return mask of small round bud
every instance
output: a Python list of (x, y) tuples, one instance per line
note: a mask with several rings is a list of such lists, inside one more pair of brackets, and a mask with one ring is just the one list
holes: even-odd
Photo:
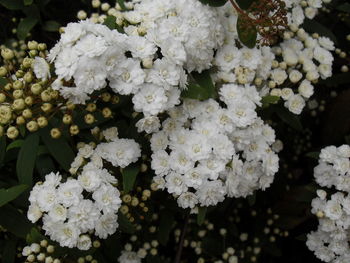
[(104, 118), (110, 118), (112, 115), (112, 111), (108, 108), (107, 107), (102, 110), (102, 115), (103, 113)]
[(23, 90), (14, 90), (12, 94), (14, 98), (14, 99), (18, 99), (22, 97), (23, 95)]
[(45, 90), (43, 91), (42, 91), (40, 95), (42, 100), (42, 101), (47, 102), (51, 101), (52, 98), (49, 90)]
[(84, 116), (84, 120), (86, 124), (90, 124), (94, 123), (95, 119), (95, 117), (91, 114), (87, 114)]
[(38, 47), (38, 42), (34, 41), (29, 41), (27, 45), (29, 50), (36, 50)]
[(152, 58), (146, 58), (142, 60), (142, 63), (143, 67), (149, 69), (153, 67), (153, 62)]
[(17, 99), (16, 98), (13, 102), (12, 106), (14, 110), (23, 110), (25, 107), (26, 106), (24, 100), (21, 98)]
[(101, 4), (100, 0), (92, 0), (92, 4), (91, 2), (93, 8), (99, 8)]
[(53, 128), (52, 130), (51, 128), (50, 134), (52, 138), (57, 139), (61, 137), (61, 131), (57, 128)]
[(46, 240), (41, 240), (40, 242), (40, 246), (43, 247), (47, 247), (48, 245), (48, 241)]
[(14, 89), (22, 89), (23, 87), (23, 82), (19, 80), (17, 80), (12, 84), (14, 85), (12, 85)]
[(33, 60), (34, 59), (26, 57), (25, 59), (24, 57), (22, 64), (24, 68), (30, 68), (32, 66)]
[(42, 86), (38, 83), (36, 83), (32, 85), (31, 88), (31, 92), (35, 95), (36, 95), (40, 94), (42, 90)]
[(24, 109), (22, 113), (22, 116), (27, 119), (32, 118), (32, 111), (31, 110), (27, 108), (28, 109)]
[(53, 258), (50, 256), (45, 258), (45, 263), (53, 263)]
[(23, 78), (26, 83), (31, 83), (33, 80), (33, 76), (31, 72), (27, 72), (24, 76)]
[(0, 103), (1, 103), (5, 102), (6, 98), (6, 95), (2, 93), (0, 93)]
[(1, 68), (0, 66), (0, 77), (5, 77), (7, 73), (7, 69), (6, 68), (2, 66)]
[(349, 71), (349, 70), (348, 66), (344, 65), (341, 67), (341, 71), (345, 73)]
[(101, 97), (104, 102), (109, 102), (111, 99), (111, 94), (106, 92), (102, 94)]
[(1, 51), (1, 56), (2, 56), (4, 60), (10, 60), (14, 58), (14, 52), (11, 50), (7, 48), (3, 49)]
[(47, 252), (49, 253), (53, 253), (55, 250), (53, 245), (49, 245), (47, 248)]
[(38, 49), (39, 51), (43, 51), (47, 50), (47, 45), (45, 43), (42, 43), (38, 44)]
[(112, 97), (112, 104), (118, 104), (120, 100), (119, 96), (115, 95)]
[(24, 100), (26, 105), (31, 106), (33, 103), (33, 98), (30, 96), (26, 97)]
[(47, 113), (47, 112), (51, 111), (53, 106), (51, 105), (53, 104), (48, 103), (44, 103), (41, 107), (42, 111)]
[(28, 122), (26, 126), (27, 128), (30, 132), (34, 132), (38, 130), (39, 126), (37, 122), (35, 121), (32, 121)]
[(101, 6), (101, 10), (105, 12), (109, 10), (110, 9), (110, 5), (107, 3), (103, 3)]
[(29, 53), (30, 57), (36, 57), (38, 55), (38, 51), (36, 50), (30, 50)]
[(89, 103), (86, 108), (87, 111), (92, 112), (96, 111), (97, 107), (95, 103)]
[(18, 70), (18, 72), (17, 70), (15, 74), (17, 78), (23, 78), (24, 74), (25, 74), (24, 71), (20, 70)]
[(84, 10), (80, 10), (77, 14), (77, 18), (80, 20), (85, 20), (87, 18), (87, 14)]
[(40, 261), (44, 261), (45, 259), (45, 254), (43, 253), (41, 253), (37, 255), (37, 260)]
[(19, 133), (18, 129), (16, 127), (10, 126), (7, 130), (6, 134), (9, 139), (14, 139), (18, 137)]
[(72, 120), (72, 116), (68, 114), (65, 114), (62, 119), (62, 122), (65, 124), (71, 124)]
[(93, 240), (93, 246), (94, 248), (98, 248), (102, 245), (101, 244), (99, 240), (95, 240), (94, 242)]
[(70, 127), (70, 131), (71, 135), (77, 135), (79, 132), (79, 127), (76, 125), (71, 125)]
[(16, 124), (18, 125), (22, 125), (26, 123), (25, 118), (22, 116), (18, 116), (16, 119)]
[(71, 103), (72, 102), (67, 102), (66, 105), (68, 110), (74, 110), (75, 108), (75, 104)]

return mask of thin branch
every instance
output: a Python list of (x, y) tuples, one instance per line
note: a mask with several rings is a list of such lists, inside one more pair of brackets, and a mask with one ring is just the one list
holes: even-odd
[(190, 216), (190, 212), (188, 212), (186, 216), (183, 228), (181, 233), (179, 245), (176, 256), (174, 262), (175, 263), (180, 263), (182, 253), (183, 249), (184, 242), (185, 236), (187, 229), (189, 221)]

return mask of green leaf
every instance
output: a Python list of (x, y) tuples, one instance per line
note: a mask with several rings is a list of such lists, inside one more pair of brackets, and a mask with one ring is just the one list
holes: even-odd
[(126, 7), (124, 1), (124, 0), (117, 0), (117, 2), (120, 6), (123, 11), (128, 9)]
[(294, 114), (290, 112), (290, 111), (283, 107), (282, 107), (277, 110), (276, 111), (276, 112), (280, 119), (294, 129), (298, 131), (302, 131), (303, 129), (302, 125), (298, 117)]
[(206, 215), (207, 209), (207, 207), (199, 207), (198, 210), (197, 219), (197, 223), (198, 225), (202, 225), (204, 223)]
[(0, 85), (1, 87), (5, 86), (8, 82), (7, 79), (6, 79), (2, 77), (0, 77)]
[(2, 257), (2, 263), (14, 263), (16, 258), (16, 252), (17, 238), (15, 237), (8, 240), (7, 239), (3, 250)]
[(123, 182), (123, 190), (126, 192), (128, 192), (133, 189), (134, 184), (138, 173), (139, 173), (139, 167), (136, 165), (130, 165), (122, 170)]
[(243, 44), (249, 48), (254, 48), (256, 44), (257, 40), (257, 30), (255, 26), (251, 25), (247, 25), (242, 15), (240, 15), (238, 16), (237, 25), (237, 30), (239, 39), (242, 43)]
[(344, 3), (344, 4), (337, 6), (336, 9), (343, 12), (350, 13), (350, 4), (348, 3)]
[(50, 173), (50, 172), (54, 172), (56, 168), (55, 169), (55, 165), (53, 161), (49, 155), (41, 155), (37, 157), (37, 160), (35, 164), (36, 168), (36, 169), (41, 176), (44, 176)]
[(31, 186), (32, 184), (33, 171), (39, 145), (39, 137), (37, 133), (33, 133), (28, 136), (23, 143), (18, 156), (16, 167), (17, 175), (20, 183), (25, 184)]
[(33, 0), (23, 0), (25, 6), (28, 6), (32, 4), (33, 2)]
[(10, 232), (21, 238), (26, 238), (27, 234), (33, 226), (28, 220), (24, 214), (23, 214), (13, 207), (9, 205), (6, 205), (0, 208), (0, 225), (2, 226)]
[(11, 143), (7, 146), (6, 151), (8, 151), (14, 148), (18, 148), (22, 146), (24, 141), (25, 140), (19, 139), (17, 140), (16, 140)]
[(3, 135), (0, 139), (0, 164), (3, 164), (4, 162), (6, 151), (6, 137), (4, 136)]
[(187, 89), (183, 91), (181, 95), (182, 95), (183, 98), (187, 98), (201, 100), (206, 100), (210, 98), (216, 98), (217, 96), (216, 90), (210, 75), (210, 71), (204, 71), (201, 73), (197, 73), (195, 72), (190, 75), (193, 77), (193, 81), (188, 84)]
[(49, 20), (48, 22), (47, 20), (43, 26), (43, 28), (45, 31), (52, 32), (58, 32), (61, 25), (56, 21), (52, 20)]
[(29, 187), (26, 185), (18, 185), (7, 189), (0, 189), (0, 207), (15, 199)]
[(27, 235), (26, 238), (26, 242), (29, 244), (35, 243), (39, 243), (40, 241), (45, 239), (45, 238), (39, 231), (36, 227), (33, 227)]
[(311, 19), (305, 19), (303, 24), (302, 26), (307, 32), (312, 33), (317, 33), (322, 36), (328, 37), (329, 38), (336, 44), (338, 43), (337, 38), (329, 28), (321, 24), (315, 20), (314, 19), (310, 20)]
[(267, 107), (271, 104), (277, 104), (280, 99), (280, 97), (279, 96), (275, 96), (267, 95), (268, 96), (263, 97), (261, 101), (262, 103), (262, 107), (265, 108)]
[(38, 18), (30, 17), (26, 17), (28, 18), (24, 18), (19, 24), (17, 28), (17, 35), (20, 40), (24, 40), (27, 36), (31, 29), (39, 22)]
[(75, 157), (75, 155), (73, 151), (65, 139), (62, 137), (58, 139), (54, 139), (51, 137), (49, 128), (44, 128), (46, 129), (41, 129), (40, 132), (41, 137), (49, 152), (53, 157), (61, 166), (61, 167), (67, 171), (69, 171), (71, 163), (72, 163)]
[(172, 211), (166, 210), (165, 211), (161, 211), (160, 216), (159, 230), (157, 234), (158, 239), (161, 244), (165, 246), (167, 244), (169, 237), (171, 231), (174, 223), (175, 222), (173, 213), (170, 212)]
[(202, 1), (202, 3), (210, 6), (217, 7), (222, 6), (226, 4), (227, 0), (200, 0), (201, 3)]
[(6, 8), (10, 10), (19, 10), (23, 8), (24, 6), (23, 1), (21, 0), (0, 0), (0, 4), (4, 6)]
[(124, 233), (133, 234), (136, 230), (134, 226), (128, 219), (124, 214), (120, 213), (118, 215), (118, 221), (120, 230)]
[(116, 17), (111, 15), (109, 16), (107, 16), (106, 19), (105, 19), (103, 24), (107, 26), (109, 29), (113, 30), (117, 28)]
[(255, 0), (235, 0), (238, 5), (240, 8), (245, 10), (248, 9)]

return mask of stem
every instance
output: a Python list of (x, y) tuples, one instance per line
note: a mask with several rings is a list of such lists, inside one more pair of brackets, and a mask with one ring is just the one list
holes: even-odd
[(244, 15), (246, 15), (246, 13), (236, 4), (234, 0), (230, 0), (231, 3), (236, 10), (240, 13)]
[(190, 212), (188, 212), (186, 216), (184, 225), (182, 230), (181, 233), (179, 245), (174, 263), (180, 263), (182, 253), (183, 249), (184, 240), (187, 229), (188, 224), (190, 215)]

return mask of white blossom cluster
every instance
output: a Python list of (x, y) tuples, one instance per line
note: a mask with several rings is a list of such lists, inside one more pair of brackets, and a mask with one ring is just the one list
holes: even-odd
[(165, 189), (176, 197), (180, 208), (193, 208), (197, 206), (211, 206), (223, 201), (225, 197), (245, 197), (258, 188), (265, 189), (271, 184), (278, 169), (278, 157), (272, 150), (270, 146), (275, 140), (274, 130), (263, 122), (257, 115), (255, 110), (256, 104), (260, 104), (260, 97), (253, 86), (224, 85), (221, 91), (222, 100), (226, 103), (227, 108), (222, 107), (219, 103), (212, 99), (202, 102), (195, 100), (185, 100), (184, 104), (168, 112), (170, 117), (163, 122), (161, 131), (154, 133), (151, 139), (151, 147), (153, 152), (151, 165), (156, 174), (154, 180), (159, 189)]
[(350, 146), (344, 145), (339, 147), (331, 146), (325, 148), (321, 151), (319, 165), (314, 170), (314, 174), (317, 182), (320, 186), (330, 188), (334, 187), (337, 191), (327, 198), (327, 192), (324, 190), (317, 190), (318, 197), (312, 200), (312, 211), (319, 219), (319, 225), (317, 231), (308, 234), (307, 245), (309, 249), (313, 251), (318, 258), (324, 262), (341, 263), (350, 262), (349, 234), (350, 228), (350, 176)]
[(107, 142), (99, 144), (95, 149), (91, 146), (87, 144), (80, 148), (78, 153), (73, 163), (72, 163), (70, 172), (78, 177), (76, 178), (69, 177), (65, 181), (59, 173), (51, 173), (45, 176), (45, 182), (40, 182), (35, 185), (32, 190), (29, 198), (30, 204), (28, 212), (28, 217), (31, 222), (35, 223), (42, 217), (43, 229), (52, 240), (56, 241), (63, 247), (77, 247), (82, 250), (88, 250), (92, 243), (89, 234), (93, 233), (100, 238), (104, 239), (115, 232), (118, 226), (118, 217), (117, 213), (121, 205), (120, 193), (116, 186), (118, 181), (107, 169), (103, 168), (103, 160), (111, 163), (116, 167), (125, 167), (131, 163), (135, 162), (141, 155), (140, 147), (134, 140), (122, 139), (118, 139), (118, 133), (116, 128), (109, 128), (102, 133)]
[[(284, 41), (272, 47), (256, 47), (252, 49), (245, 47), (241, 48), (236, 44), (239, 40), (236, 26), (238, 15), (229, 2), (224, 6), (219, 9), (221, 20), (226, 32), (224, 45), (219, 48), (214, 59), (214, 64), (219, 69), (213, 76), (216, 82), (225, 83), (232, 83), (257, 85), (261, 95), (266, 95), (268, 94), (282, 98), (285, 102), (285, 107), (295, 114), (300, 114), (305, 106), (305, 101), (313, 95), (314, 91), (313, 83), (317, 82), (319, 78), (325, 79), (332, 75), (332, 70), (333, 56), (330, 51), (334, 50), (334, 44), (328, 37), (320, 37), (314, 38), (298, 27), (303, 22), (305, 18), (300, 1), (286, 1), (286, 5), (290, 11), (288, 14), (290, 31), (285, 31)], [(321, 1), (309, 1), (310, 8), (313, 10), (321, 7)], [(294, 91), (290, 86), (298, 88)]]
[(198, 0), (182, 1), (166, 0), (168, 1), (143, 1), (135, 5), (133, 11), (123, 13), (126, 19), (132, 24), (137, 23), (138, 27), (131, 25), (124, 28), (125, 34), (120, 33), (116, 30), (111, 30), (106, 26), (87, 21), (68, 24), (60, 40), (50, 52), (48, 57), (49, 61), (54, 63), (58, 78), (52, 85), (53, 89), (58, 90), (66, 98), (78, 104), (88, 100), (90, 94), (107, 86), (107, 81), (113, 91), (122, 95), (133, 95), (134, 109), (139, 112), (143, 112), (145, 116), (152, 116), (167, 110), (180, 103), (180, 91), (186, 87), (187, 81), (187, 74), (185, 69), (189, 72), (194, 70), (199, 72), (210, 67), (214, 54), (214, 50), (221, 44), (223, 37), (223, 31), (215, 10), (202, 4)]

